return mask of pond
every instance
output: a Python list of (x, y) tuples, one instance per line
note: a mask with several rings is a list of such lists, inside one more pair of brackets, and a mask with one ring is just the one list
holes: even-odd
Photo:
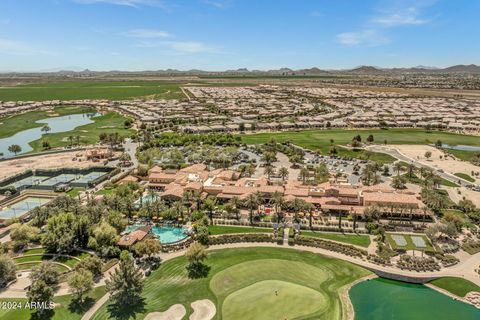
[[(98, 113), (85, 113), (83, 114), (77, 114), (43, 119), (36, 121), (36, 123), (49, 125), (50, 129), (49, 134), (70, 131), (77, 127), (95, 122), (91, 118), (101, 115)], [(14, 154), (8, 151), (8, 147), (14, 144), (19, 145), (23, 150), (18, 154), (28, 153), (34, 149), (28, 143), (40, 139), (44, 133), (41, 131), (42, 127), (38, 127), (21, 131), (12, 136), (6, 138), (0, 139), (0, 159), (12, 157)]]
[(455, 150), (468, 151), (480, 151), (480, 146), (459, 145), (453, 145), (443, 144), (442, 147), (443, 148)]
[(422, 285), (406, 283), (387, 279), (377, 278), (369, 281), (364, 281), (352, 287), (349, 293), (355, 312), (355, 320), (423, 320), (427, 319), (444, 320), (458, 319), (467, 320), (480, 319), (480, 310), (471, 305), (455, 300), (448, 296)]

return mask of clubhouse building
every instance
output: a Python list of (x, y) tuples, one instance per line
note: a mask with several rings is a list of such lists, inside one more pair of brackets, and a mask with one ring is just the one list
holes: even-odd
[(235, 197), (242, 200), (254, 193), (263, 197), (263, 202), (268, 205), (272, 200), (274, 194), (281, 194), (286, 202), (293, 201), (297, 198), (313, 205), (317, 211), (332, 214), (347, 214), (363, 216), (367, 207), (373, 206), (378, 207), (383, 215), (393, 217), (409, 216), (413, 218), (420, 219), (431, 215), (422, 202), (419, 194), (411, 190), (396, 190), (392, 188), (381, 186), (365, 186), (359, 185), (355, 186), (347, 183), (333, 180), (318, 185), (305, 184), (300, 181), (287, 180), (283, 183), (269, 180), (266, 176), (256, 178), (240, 177), (239, 173), (231, 170), (219, 169), (209, 171), (204, 164), (197, 164), (178, 170), (163, 170), (159, 167), (154, 167), (149, 171), (148, 184), (149, 188), (157, 190), (164, 201), (171, 202), (180, 200), (188, 193), (195, 194), (201, 197), (215, 196), (219, 202), (226, 202)]

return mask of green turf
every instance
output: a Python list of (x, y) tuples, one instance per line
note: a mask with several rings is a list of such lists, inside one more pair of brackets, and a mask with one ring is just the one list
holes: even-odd
[[(59, 320), (79, 320), (86, 311), (99, 299), (105, 294), (105, 287), (101, 286), (93, 289), (86, 297), (84, 305), (78, 305), (72, 301), (72, 296), (68, 295), (56, 297), (53, 300), (57, 305), (53, 311), (53, 315), (42, 318), (44, 319)], [(31, 319), (32, 311), (24, 308), (14, 309), (0, 308), (0, 319), (5, 320), (22, 320)], [(22, 303), (23, 307), (28, 299), (10, 299), (2, 298), (0, 300), (0, 304), (13, 301)]]
[[(385, 139), (388, 144), (429, 144), (437, 140), (450, 144), (476, 145), (480, 145), (479, 137), (436, 131), (428, 132), (422, 129), (387, 129), (389, 130), (375, 129), (368, 130), (354, 129), (350, 130), (344, 129), (333, 129), (329, 130), (319, 130), (289, 131), (274, 133), (265, 133), (241, 135), (242, 142), (249, 144), (257, 144), (267, 142), (273, 138), (278, 142), (290, 141), (292, 143), (308, 149), (320, 151), (323, 154), (328, 154), (331, 147), (331, 138), (336, 145), (345, 145), (349, 144), (354, 136), (360, 135), (364, 141), (371, 133), (374, 137), (374, 144), (383, 144)], [(338, 147), (339, 155), (346, 155), (364, 158), (370, 155), (369, 159), (381, 162), (386, 162), (390, 161), (387, 155), (368, 152), (366, 156), (364, 151), (355, 152)]]
[(23, 251), (22, 254), (24, 255), (33, 254), (46, 253), (46, 248), (34, 248), (36, 249), (31, 249)]
[(430, 283), (451, 293), (459, 297), (464, 297), (467, 293), (471, 291), (475, 291), (480, 292), (480, 286), (477, 285), (465, 279), (456, 277), (444, 277), (431, 281)]
[(81, 192), (85, 191), (85, 188), (84, 188), (76, 187), (78, 188), (73, 188), (66, 193), (66, 194), (72, 198), (74, 198), (78, 197), (78, 196)]
[(268, 228), (263, 228), (247, 227), (227, 226), (213, 225), (215, 226), (210, 225), (209, 227), (208, 225), (209, 234), (214, 235), (224, 234), (245, 233), (272, 233), (274, 229)]
[(473, 151), (459, 150), (447, 149), (443, 149), (443, 150), (461, 160), (468, 161), (472, 160), (477, 153), (478, 155), (478, 151)]
[(454, 175), (463, 179), (470, 182), (475, 182), (476, 180), (474, 178), (467, 174), (463, 173), (455, 173)]
[(92, 118), (94, 122), (86, 125), (77, 127), (70, 131), (49, 134), (45, 135), (40, 139), (31, 142), (30, 144), (34, 150), (33, 152), (37, 152), (43, 150), (42, 145), (42, 140), (47, 140), (52, 148), (64, 147), (69, 145), (68, 136), (80, 136), (80, 144), (96, 144), (99, 140), (99, 134), (103, 132), (107, 134), (113, 133), (117, 133), (121, 136), (128, 137), (134, 133), (133, 129), (124, 129), (124, 123), (127, 118), (115, 112), (109, 112), (104, 115)]
[(185, 98), (178, 83), (155, 81), (118, 81), (114, 82), (110, 81), (80, 81), (75, 82), (41, 83), (0, 88), (0, 101), (32, 101), (59, 100), (96, 99), (124, 100), (133, 98), (142, 97), (165, 99), (181, 99)]
[(36, 255), (34, 256), (22, 256), (14, 258), (15, 263), (29, 262), (33, 262), (37, 261), (42, 262), (40, 261), (50, 260), (54, 257), (50, 255), (46, 256), (42, 255)]
[(281, 319), (293, 319), (314, 314), (320, 312), (325, 306), (325, 300), (321, 293), (313, 289), (292, 283), (274, 280), (266, 280), (251, 285), (233, 293), (225, 299), (222, 309), (223, 318), (228, 319), (257, 320), (256, 319), (274, 320)]
[(337, 233), (316, 232), (308, 231), (301, 231), (301, 235), (304, 236), (314, 237), (341, 242), (364, 247), (368, 247), (370, 244), (370, 240), (369, 236), (365, 235), (350, 234), (346, 233), (345, 234)]
[[(24, 263), (22, 264), (16, 265), (16, 269), (19, 270), (29, 270), (41, 263), (41, 261), (37, 261), (35, 262)], [(69, 271), (69, 269), (64, 266), (58, 264), (54, 264), (54, 266), (58, 272), (62, 273), (65, 272)]]
[[(217, 311), (214, 319), (228, 319), (221, 315), (223, 302), (229, 295), (253, 284), (270, 280), (281, 281), (312, 289), (320, 293), (323, 297), (322, 303), (325, 307), (312, 318), (333, 319), (342, 319), (342, 309), (338, 291), (342, 287), (370, 273), (369, 271), (344, 261), (330, 258), (313, 253), (279, 248), (238, 248), (240, 249), (217, 250), (210, 253), (206, 262), (211, 268), (207, 277), (193, 280), (187, 277), (185, 256), (163, 262), (159, 269), (146, 278), (144, 291), (142, 295), (145, 299), (145, 304), (142, 308), (134, 307), (124, 308), (119, 311), (125, 319), (130, 317), (142, 320), (147, 313), (158, 311), (164, 311), (174, 304), (180, 303), (187, 308), (186, 320), (192, 311), (190, 304), (194, 301), (201, 299), (209, 299), (216, 305)], [(93, 319), (106, 319), (114, 315), (109, 306), (105, 305), (94, 315)], [(269, 311), (269, 306), (261, 304), (265, 313)], [(270, 291), (274, 295), (275, 288), (271, 287)], [(311, 308), (303, 302), (302, 307)], [(135, 315), (134, 310), (140, 310)]]
[(24, 130), (44, 126), (40, 123), (36, 123), (36, 121), (47, 118), (51, 117), (55, 117), (68, 115), (75, 114), (87, 113), (95, 111), (95, 109), (89, 107), (67, 106), (60, 107), (56, 107), (52, 112), (42, 111), (33, 111), (12, 116), (4, 117), (0, 117), (0, 138), (3, 138), (11, 136), (19, 132)]
[(440, 178), (440, 184), (444, 186), (451, 187), (458, 187), (459, 185), (444, 178)]

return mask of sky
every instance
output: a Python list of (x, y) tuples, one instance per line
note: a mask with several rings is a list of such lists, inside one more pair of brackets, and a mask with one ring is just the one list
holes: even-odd
[(100, 71), (113, 70), (137, 71), (142, 70), (177, 69), (181, 70), (198, 69), (216, 71), (241, 68), (268, 70), (285, 67), (296, 69), (315, 67), (326, 69), (346, 69), (364, 65), (384, 67), (432, 66), (443, 67), (459, 64), (480, 64), (480, 0), (475, 0), (0, 0), (0, 71), (54, 71), (64, 69), (76, 70), (87, 69)]

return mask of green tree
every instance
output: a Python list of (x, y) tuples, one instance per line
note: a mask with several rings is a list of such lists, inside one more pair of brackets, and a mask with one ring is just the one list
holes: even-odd
[(285, 181), (288, 176), (289, 176), (289, 172), (288, 168), (284, 167), (281, 167), (279, 170), (279, 174), (281, 177), (283, 182), (284, 181)]
[(75, 248), (75, 244), (76, 240), (75, 235), (75, 230), (74, 226), (77, 218), (70, 212), (65, 213), (60, 213), (59, 215), (51, 217), (48, 222), (45, 228), (45, 233), (41, 241), (43, 245), (47, 247), (48, 251), (52, 252), (63, 253), (68, 253), (72, 252)]
[(46, 134), (48, 134), (49, 131), (51, 131), (51, 129), (49, 125), (47, 124), (45, 124), (41, 129), (41, 131), (45, 133)]
[(1, 254), (0, 257), (0, 288), (5, 286), (8, 283), (16, 278), (16, 269), (14, 261), (9, 257), (5, 255)]
[(14, 153), (16, 155), (22, 151), (22, 149), (19, 145), (15, 144), (13, 144), (8, 147), (8, 151), (11, 153)]
[(208, 267), (203, 262), (207, 257), (207, 253), (204, 246), (197, 242), (194, 242), (188, 249), (185, 254), (185, 256), (189, 262), (187, 266), (188, 273), (190, 278), (194, 278), (205, 277), (208, 273)]
[(208, 212), (208, 216), (210, 220), (210, 224), (214, 225), (213, 224), (213, 213), (215, 209), (217, 204), (217, 199), (215, 198), (216, 197), (210, 196), (206, 198), (203, 204), (203, 209)]
[(367, 142), (371, 143), (370, 144), (374, 142), (374, 137), (371, 133), (367, 138)]
[(31, 269), (30, 278), (33, 284), (38, 281), (41, 281), (53, 288), (57, 286), (59, 282), (59, 272), (55, 265), (49, 261), (45, 261), (37, 265)]
[(146, 239), (142, 241), (141, 241), (134, 245), (133, 249), (136, 254), (141, 257), (142, 257), (146, 256), (148, 260), (149, 259), (154, 255), (160, 253), (162, 247), (160, 243), (157, 239)]
[(31, 226), (27, 224), (18, 224), (11, 227), (10, 238), (14, 242), (14, 246), (15, 250), (18, 250), (26, 247), (30, 242), (39, 240), (39, 234), (40, 230), (38, 228)]
[(95, 250), (103, 257), (108, 257), (117, 255), (119, 250), (116, 246), (118, 239), (117, 230), (105, 221), (103, 221), (93, 229), (92, 235), (89, 239), (88, 244), (89, 247)]
[(110, 298), (118, 305), (124, 306), (132, 305), (138, 302), (141, 292), (142, 292), (144, 283), (141, 271), (135, 267), (133, 258), (131, 256), (127, 251), (122, 251), (120, 255), (120, 260), (119, 267), (115, 270), (110, 278), (106, 280), (106, 286), (107, 290), (110, 294)]
[[(54, 289), (42, 280), (37, 280), (32, 283), (27, 292), (27, 296), (29, 303), (34, 303), (42, 305), (49, 305), (52, 301), (54, 294)], [(43, 308), (39, 308), (34, 312), (42, 317), (49, 309)]]
[(251, 225), (253, 225), (254, 211), (258, 206), (259, 204), (259, 200), (256, 195), (257, 194), (251, 193), (245, 198), (245, 205), (249, 210), (249, 220)]
[(93, 277), (97, 278), (101, 276), (103, 271), (103, 265), (104, 265), (102, 261), (99, 257), (95, 256), (92, 255), (87, 257), (79, 262), (75, 265), (75, 270), (85, 269), (92, 273)]
[(68, 279), (68, 283), (70, 290), (73, 294), (75, 299), (81, 303), (84, 303), (83, 296), (90, 291), (93, 287), (93, 276), (91, 272), (85, 269), (79, 269), (72, 274)]

